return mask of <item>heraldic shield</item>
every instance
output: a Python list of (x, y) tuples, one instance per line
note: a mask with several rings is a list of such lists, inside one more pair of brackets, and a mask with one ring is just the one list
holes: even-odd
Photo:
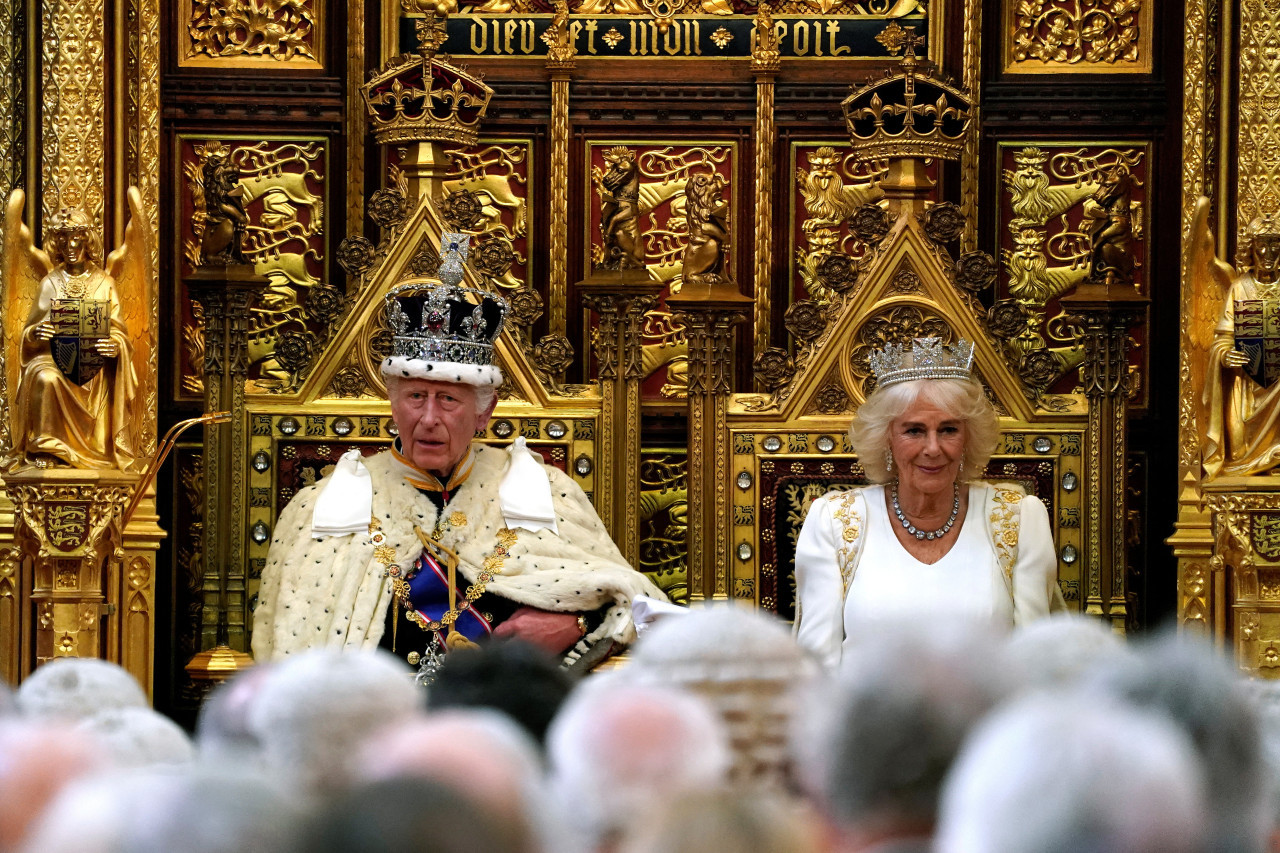
[(55, 326), (55, 334), (49, 342), (54, 363), (68, 380), (82, 386), (89, 381), (103, 368), (105, 360), (96, 348), (96, 342), (110, 337), (110, 302), (102, 300), (58, 299), (53, 301), (49, 321)]
[(1274, 298), (1235, 301), (1234, 311), (1236, 348), (1248, 356), (1250, 360), (1243, 370), (1258, 384), (1267, 387), (1280, 378), (1280, 299)]

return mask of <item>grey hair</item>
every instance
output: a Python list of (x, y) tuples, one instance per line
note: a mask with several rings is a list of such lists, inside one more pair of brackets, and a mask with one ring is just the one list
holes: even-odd
[(1217, 656), (1209, 646), (1186, 637), (1167, 636), (1149, 645), (1131, 659), (1119, 659), (1099, 668), (1084, 688), (1109, 695), (1137, 707), (1158, 712), (1184, 732), (1199, 756), (1207, 785), (1213, 843), (1223, 849), (1263, 849), (1271, 817), (1266, 786), (1267, 774), (1258, 708), (1231, 663)]
[[(492, 386), (475, 385), (468, 383), (452, 383), (456, 384), (462, 384), (475, 390), (475, 411), (477, 415), (482, 414), (493, 403), (498, 390)], [(384, 377), (388, 400), (392, 399), (396, 393), (396, 389), (405, 381), (404, 377), (389, 375)]]
[(1138, 709), (1116, 705), (1084, 692), (1070, 695), (1036, 694), (997, 711), (977, 728), (963, 749), (943, 792), (934, 849), (938, 853), (1074, 853), (1078, 851), (1114, 851), (1118, 853), (1190, 853), (1203, 850), (1207, 815), (1202, 774), (1187, 738), (1165, 719)]
[(940, 790), (968, 732), (1004, 697), (1004, 682), (988, 665), (994, 640), (984, 628), (946, 620), (932, 627), (929, 638), (919, 636), (918, 627), (894, 620), (879, 620), (859, 634), (824, 702), (812, 702), (805, 712), (810, 722), (796, 747), (806, 783), (818, 786), (818, 796), (835, 822), (846, 829), (887, 834), (927, 831), (934, 823)]
[(133, 707), (149, 708), (150, 704), (142, 688), (134, 677), (120, 666), (101, 659), (89, 658), (57, 658), (41, 666), (21, 683), (16, 693), (16, 703), (20, 713), (28, 718), (76, 720), (83, 719), (105, 710)]
[(386, 652), (342, 652), (332, 649), (315, 649), (274, 664), (248, 711), (249, 732), (262, 744), (264, 765), (293, 779), (300, 790), (312, 794), (328, 793), (348, 785), (354, 772), (358, 746), (371, 731), (413, 715), (423, 707), (421, 688), (413, 684), (406, 665)]
[(999, 424), (996, 412), (977, 381), (954, 379), (923, 379), (898, 383), (882, 389), (876, 389), (858, 409), (850, 429), (850, 440), (868, 478), (874, 483), (886, 483), (892, 479), (886, 464), (886, 455), (889, 451), (891, 424), (921, 401), (929, 402), (965, 424), (964, 464), (960, 474), (961, 481), (980, 478), (999, 442)]
[(631, 685), (615, 679), (600, 684), (584, 683), (569, 697), (546, 735), (552, 788), (559, 802), (574, 804), (564, 815), (566, 827), (585, 849), (597, 849), (637, 815), (646, 814), (662, 802), (723, 784), (730, 764), (728, 740), (720, 720), (707, 704), (692, 694), (669, 687)]

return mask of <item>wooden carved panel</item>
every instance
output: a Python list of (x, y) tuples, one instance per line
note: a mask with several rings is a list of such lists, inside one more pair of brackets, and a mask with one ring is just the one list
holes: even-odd
[(884, 163), (867, 164), (856, 161), (849, 142), (821, 141), (817, 142), (791, 142), (789, 175), (792, 175), (788, 223), (791, 240), (788, 265), (790, 284), (789, 303), (805, 299), (829, 301), (833, 294), (819, 282), (816, 271), (819, 264), (832, 253), (841, 252), (855, 258), (863, 257), (868, 247), (850, 230), (849, 219), (863, 204), (873, 203), (881, 194), (873, 184), (884, 174)]
[(608, 141), (594, 140), (587, 142), (587, 185), (584, 189), (583, 208), (590, 213), (584, 217), (584, 268), (590, 270), (605, 257), (601, 239), (601, 198), (598, 178), (609, 170), (604, 156), (613, 148), (626, 148), (632, 152), (639, 173), (638, 224), (646, 266), (651, 276), (664, 284), (657, 308), (646, 313), (642, 333), (645, 380), (641, 390), (645, 399), (679, 398), (685, 394), (687, 367), (687, 342), (684, 329), (665, 308), (665, 296), (679, 292), (689, 226), (686, 209), (685, 188), (690, 178), (698, 174), (715, 174), (724, 180), (723, 197), (729, 208), (730, 249), (726, 256), (727, 277), (736, 278), (732, 243), (749, 237), (750, 225), (736, 222), (733, 215), (738, 201), (739, 148), (733, 141), (684, 141), (680, 142), (631, 140)]
[[(238, 180), (249, 222), (243, 249), (258, 273), (271, 280), (266, 292), (254, 305), (250, 321), (250, 393), (278, 393), (296, 388), (328, 336), (329, 329), (341, 316), (345, 307), (345, 289), (330, 282), (326, 269), (328, 142), (322, 137), (179, 136), (177, 147), (175, 230), (180, 238), (175, 266), (184, 276), (194, 271), (204, 227), (204, 167), (212, 160), (223, 158), (239, 171)], [(199, 307), (181, 291), (177, 301), (183, 311), (180, 328), (174, 328), (174, 351), (182, 354), (178, 394), (197, 397), (202, 389), (203, 325)]]
[(1029, 74), (1119, 74), (1151, 73), (1153, 60), (1152, 37), (1155, 0), (1003, 0), (1004, 67), (1006, 71)]
[[(1075, 330), (1065, 319), (1057, 300), (1080, 284), (1091, 270), (1091, 231), (1104, 227), (1128, 228), (1128, 250), (1133, 259), (1136, 291), (1149, 296), (1151, 199), (1150, 148), (1149, 143), (1077, 142), (999, 143), (998, 152), (1002, 178), (997, 220), (1001, 270), (996, 303), (989, 316), (989, 329), (1002, 343), (1005, 359), (1035, 393), (1069, 393), (1075, 386), (1083, 353)], [(1149, 356), (1145, 321), (1134, 330), (1135, 345), (1130, 356), (1134, 392), (1130, 403), (1136, 407), (1146, 407)], [(1125, 209), (1109, 219), (1099, 204), (1110, 180), (1120, 173), (1132, 176), (1132, 189)]]
[(270, 68), (293, 70), (323, 68), (323, 54), (326, 4), (320, 0), (291, 0), (287, 2), (264, 2), (260, 0), (181, 0), (175, 24), (179, 31), (174, 34), (175, 43), (179, 45), (179, 66), (263, 71)]

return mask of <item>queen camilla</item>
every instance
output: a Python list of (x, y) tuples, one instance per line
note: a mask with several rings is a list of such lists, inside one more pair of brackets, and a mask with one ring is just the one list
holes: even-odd
[(799, 642), (832, 668), (837, 665), (854, 626), (908, 616), (925, 624), (933, 617), (974, 619), (1009, 628), (1045, 617), (1061, 595), (1057, 588), (1055, 549), (1045, 504), (1014, 485), (978, 480), (999, 441), (997, 415), (972, 373), (973, 345), (963, 339), (948, 347), (935, 338), (919, 338), (910, 347), (891, 345), (871, 357), (878, 386), (857, 412), (849, 434), (872, 486), (828, 493), (812, 504), (798, 538), (795, 562), (797, 589), (796, 629)]

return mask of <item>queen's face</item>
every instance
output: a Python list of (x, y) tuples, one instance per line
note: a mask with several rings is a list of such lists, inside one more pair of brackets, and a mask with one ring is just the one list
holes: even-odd
[(928, 402), (921, 399), (890, 425), (890, 449), (893, 456), (894, 471), (899, 481), (899, 493), (905, 495), (933, 495), (943, 492), (950, 492), (959, 478), (966, 438), (966, 426), (964, 421)]

